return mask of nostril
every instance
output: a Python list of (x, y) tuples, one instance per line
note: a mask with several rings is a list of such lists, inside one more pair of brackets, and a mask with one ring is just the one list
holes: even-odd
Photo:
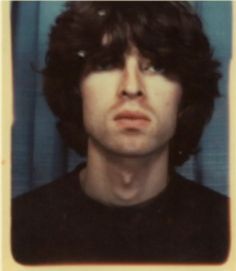
[(123, 95), (121, 96), (129, 96), (128, 92), (129, 91), (123, 90), (121, 94)]
[(123, 90), (121, 93), (121, 95), (126, 97), (131, 98), (143, 96), (143, 92), (140, 90), (135, 91)]
[(140, 91), (138, 91), (137, 96), (142, 96), (144, 94)]

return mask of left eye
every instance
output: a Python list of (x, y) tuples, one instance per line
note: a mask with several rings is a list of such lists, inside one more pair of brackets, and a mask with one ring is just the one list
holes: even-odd
[(142, 71), (150, 73), (161, 73), (161, 75), (164, 71), (164, 68), (159, 67), (153, 64), (147, 64), (145, 65), (144, 65), (141, 67)]

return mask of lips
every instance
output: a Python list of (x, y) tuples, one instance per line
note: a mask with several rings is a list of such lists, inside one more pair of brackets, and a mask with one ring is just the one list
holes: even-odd
[(150, 118), (145, 114), (141, 112), (137, 111), (124, 111), (117, 114), (114, 119), (119, 125), (125, 128), (142, 128), (147, 125), (150, 121)]
[(122, 112), (116, 115), (114, 119), (117, 120), (123, 119), (138, 120), (143, 120), (150, 121), (150, 118), (146, 115), (140, 112), (139, 112), (126, 111)]

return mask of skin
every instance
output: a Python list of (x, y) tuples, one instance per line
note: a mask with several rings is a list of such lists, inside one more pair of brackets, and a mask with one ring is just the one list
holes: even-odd
[(87, 166), (80, 174), (81, 184), (85, 192), (91, 197), (98, 201), (108, 205), (132, 205), (144, 202), (156, 196), (164, 189), (168, 182), (168, 167), (169, 145), (170, 140), (174, 135), (182, 91), (180, 84), (167, 78), (161, 70), (154, 69), (149, 60), (142, 57), (134, 46), (124, 57), (124, 64), (120, 67), (110, 67), (100, 68), (88, 74), (81, 83), (81, 92), (83, 103), (84, 124), (88, 135), (88, 155)]

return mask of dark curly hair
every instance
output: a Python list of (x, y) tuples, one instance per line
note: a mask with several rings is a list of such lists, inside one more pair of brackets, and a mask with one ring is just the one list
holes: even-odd
[[(218, 82), (220, 75), (218, 70), (219, 62), (213, 59), (212, 52), (207, 38), (203, 31), (200, 19), (188, 3), (176, 1), (132, 2), (112, 2), (108, 1), (102, 2), (82, 2), (67, 2), (64, 12), (58, 16), (50, 34), (49, 47), (46, 58), (46, 66), (43, 71), (44, 79), (44, 90), (49, 106), (59, 119), (58, 128), (67, 144), (82, 155), (86, 155), (87, 147), (87, 136), (83, 126), (82, 101), (79, 92), (79, 87), (82, 76), (98, 63), (106, 61), (117, 61), (124, 53), (131, 42), (137, 47), (142, 54), (164, 69), (165, 76), (175, 78), (180, 82), (183, 92), (181, 107), (175, 134), (170, 143), (170, 163), (171, 167), (180, 165), (198, 150), (199, 141), (205, 125), (211, 117), (214, 106), (214, 99), (219, 95), (218, 88)], [(104, 34), (110, 39), (109, 44), (103, 45)]]

